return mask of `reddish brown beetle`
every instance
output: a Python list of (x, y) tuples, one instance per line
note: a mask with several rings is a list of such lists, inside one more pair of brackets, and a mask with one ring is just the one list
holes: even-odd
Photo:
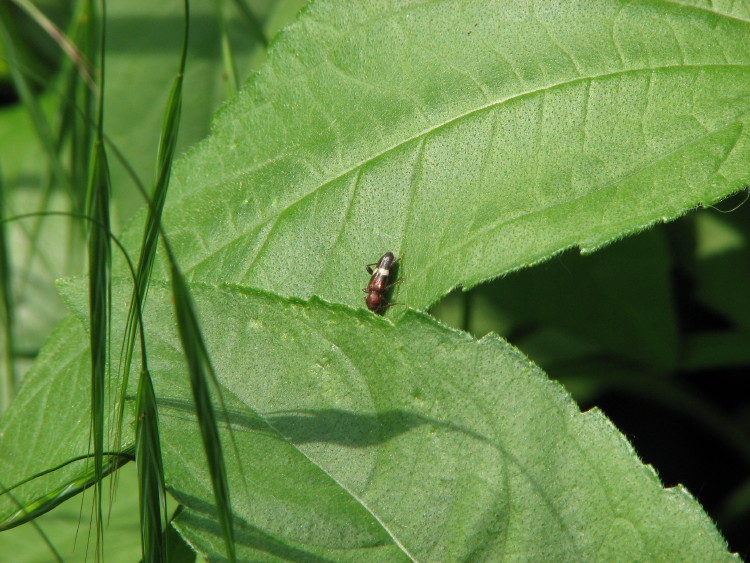
[[(376, 313), (380, 314), (389, 307), (398, 304), (385, 304), (386, 293), (394, 286), (404, 280), (402, 279), (390, 284), (389, 283), (394, 266), (400, 261), (403, 255), (396, 260), (392, 252), (386, 252), (378, 262), (366, 265), (366, 270), (372, 276), (368, 285), (363, 291), (367, 294), (365, 301), (368, 309)], [(373, 271), (372, 266), (377, 266)]]

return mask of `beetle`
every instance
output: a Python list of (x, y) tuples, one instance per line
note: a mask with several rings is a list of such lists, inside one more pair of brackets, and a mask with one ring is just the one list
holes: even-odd
[[(403, 255), (396, 260), (393, 252), (386, 252), (376, 263), (368, 264), (365, 268), (371, 276), (370, 283), (362, 290), (367, 294), (365, 301), (368, 309), (381, 315), (385, 309), (396, 304), (386, 304), (386, 293), (394, 286), (403, 281), (402, 279), (390, 284), (389, 283), (394, 267), (403, 257)], [(377, 266), (373, 271), (372, 266)]]

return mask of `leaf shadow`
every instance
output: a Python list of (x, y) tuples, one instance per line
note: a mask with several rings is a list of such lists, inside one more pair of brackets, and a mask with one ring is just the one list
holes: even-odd
[[(313, 563), (329, 563), (331, 560), (290, 545), (278, 539), (255, 526), (250, 525), (241, 518), (234, 518), (235, 541), (237, 545), (250, 549), (256, 550), (287, 561), (301, 561)], [(215, 507), (196, 497), (170, 488), (169, 492), (184, 506), (189, 509), (181, 512), (176, 523), (179, 529), (183, 525), (198, 531), (199, 535), (221, 538), (221, 531), (217, 519)], [(181, 533), (185, 533), (184, 528)]]
[[(340, 409), (332, 409), (288, 411), (278, 411), (261, 415), (229, 408), (225, 413), (217, 413), (217, 420), (237, 431), (260, 432), (268, 436), (297, 446), (310, 443), (329, 443), (354, 448), (366, 448), (387, 442), (418, 427), (427, 425), (459, 433), (486, 444), (500, 453), (509, 465), (515, 466), (535, 491), (542, 502), (558, 522), (560, 529), (566, 531), (572, 540), (573, 534), (566, 524), (549, 493), (527, 465), (500, 442), (463, 426), (399, 409), (394, 409), (375, 414), (362, 414)], [(192, 403), (183, 399), (162, 398), (158, 400), (159, 405), (185, 413), (184, 419), (192, 421), (193, 413)]]
[[(259, 415), (250, 411), (228, 408), (225, 412), (217, 411), (217, 420), (225, 425), (240, 431), (260, 432), (279, 437), (295, 445), (311, 443), (329, 443), (356, 448), (377, 445), (388, 441), (421, 425), (430, 424), (447, 425), (404, 410), (391, 410), (375, 414), (362, 414), (340, 409), (280, 411)], [(194, 413), (192, 402), (183, 399), (169, 398), (161, 398), (157, 400), (160, 408), (160, 416), (178, 417), (192, 420)]]

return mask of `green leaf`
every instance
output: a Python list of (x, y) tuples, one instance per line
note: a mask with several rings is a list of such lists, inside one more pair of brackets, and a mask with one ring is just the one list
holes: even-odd
[[(207, 345), (220, 380), (241, 457), (239, 462), (225, 449), (238, 539), (238, 559), (261, 560), (277, 557), (364, 561), (497, 559), (518, 554), (529, 560), (607, 560), (619, 555), (629, 560), (729, 560), (724, 542), (694, 499), (681, 487), (664, 490), (652, 468), (643, 466), (625, 439), (598, 410), (581, 413), (567, 394), (510, 345), (492, 335), (479, 342), (439, 324), (427, 315), (409, 311), (395, 324), (366, 312), (313, 299), (305, 303), (239, 287), (215, 288), (195, 285), (190, 289), (199, 311)], [(154, 283), (146, 319), (151, 356), (160, 359), (152, 374), (159, 404), (168, 488), (188, 512), (177, 520), (181, 531), (211, 558), (224, 554), (205, 463), (195, 449), (200, 437), (167, 285)], [(72, 285), (64, 291), (77, 314), (85, 314), (85, 291)], [(239, 464), (248, 480), (245, 490)], [(124, 319), (124, 305), (116, 316)]]
[(744, 4), (721, 11), (662, 1), (628, 3), (612, 0), (560, 3), (467, 1), (378, 3), (321, 1), (312, 4), (273, 44), (266, 64), (216, 117), (213, 134), (176, 165), (171, 204), (164, 217), (182, 268), (194, 281), (228, 281), (304, 298), (314, 295), (360, 307), (365, 276), (356, 274), (387, 250), (408, 253), (401, 268), (408, 281), (397, 289), (395, 300), (425, 308), (458, 285), (471, 286), (578, 245), (587, 252), (654, 223), (678, 217), (696, 205), (722, 199), (749, 179), (750, 144), (743, 130), (750, 116), (750, 29)]
[[(141, 554), (140, 550), (137, 495), (128, 493), (137, 488), (134, 463), (118, 471), (119, 491), (108, 517), (104, 532), (104, 561), (115, 563), (131, 563), (138, 560)], [(40, 527), (46, 532), (66, 563), (89, 563), (94, 560), (93, 542), (87, 529), (91, 517), (92, 495), (88, 493), (82, 497), (69, 500), (54, 511), (36, 520)], [(49, 549), (40, 539), (38, 533), (27, 523), (26, 525), (0, 533), (0, 552), (8, 558), (11, 553), (13, 563), (49, 563), (55, 559)], [(105, 483), (105, 490), (109, 487), (109, 478)]]
[[(0, 477), (4, 486), (9, 486), (30, 476), (82, 455), (89, 453), (90, 398), (90, 359), (87, 331), (78, 319), (69, 316), (60, 323), (40, 353), (34, 365), (25, 378), (19, 394), (3, 417), (0, 427)], [(83, 460), (68, 465), (53, 473), (30, 482), (13, 491), (15, 497), (27, 501), (41, 497), (75, 479), (92, 461)], [(3, 494), (0, 498), (0, 520), (17, 511), (17, 506)], [(124, 442), (132, 442), (132, 430), (126, 426)]]

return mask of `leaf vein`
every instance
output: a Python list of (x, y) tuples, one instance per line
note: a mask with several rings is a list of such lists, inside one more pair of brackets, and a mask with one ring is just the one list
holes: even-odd
[[(371, 163), (383, 156), (402, 147), (412, 141), (432, 134), (462, 119), (496, 107), (511, 102), (538, 94), (544, 94), (554, 89), (561, 88), (575, 84), (645, 72), (652, 73), (658, 71), (681, 69), (726, 68), (749, 68), (750, 64), (725, 64), (666, 65), (658, 67), (619, 70), (613, 72), (569, 79), (532, 89), (475, 107), (437, 123), (431, 127), (422, 130), (380, 150), (323, 180), (313, 187), (305, 194), (287, 203), (278, 213), (277, 220), (293, 207), (306, 198), (366, 164)], [(231, 175), (216, 183), (225, 183), (246, 175), (265, 166), (265, 162), (238, 174)], [(213, 251), (216, 252), (234, 243), (239, 237), (232, 237)], [(257, 257), (268, 241), (267, 237), (253, 259), (253, 264), (257, 261)], [(268, 221), (268, 217), (263, 217), (261, 221), (247, 228), (251, 231), (263, 222)], [(195, 264), (199, 264), (211, 258), (211, 253)], [(191, 265), (185, 269), (189, 273), (195, 265)]]
[(424, 272), (428, 272), (438, 264), (442, 264), (446, 256), (452, 255), (471, 243), (480, 236), (509, 224), (526, 218), (535, 214), (541, 213), (576, 202), (610, 188), (618, 188), (622, 182), (637, 175), (657, 163), (700, 141), (713, 134), (735, 125), (734, 121), (714, 131), (710, 131), (679, 146), (672, 151), (650, 161), (642, 166), (615, 180), (594, 190), (564, 201), (548, 205), (541, 208), (528, 211), (511, 218), (498, 220), (487, 225), (479, 231), (464, 238), (457, 244), (435, 255), (434, 259), (424, 267)]

